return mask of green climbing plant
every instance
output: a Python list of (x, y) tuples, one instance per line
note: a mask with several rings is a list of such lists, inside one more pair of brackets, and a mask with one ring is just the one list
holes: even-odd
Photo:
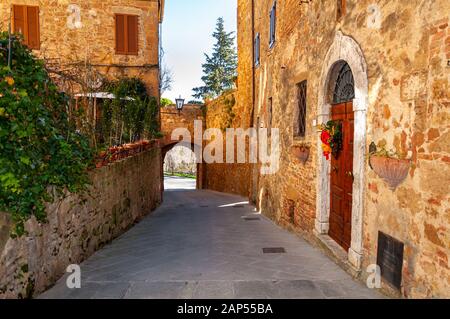
[(59, 92), (57, 86), (53, 83), (44, 67), (44, 62), (34, 57), (29, 49), (16, 40), (12, 42), (11, 67), (7, 63), (8, 51), (5, 44), (8, 38), (8, 33), (0, 33), (0, 210), (10, 213), (15, 226), (12, 236), (19, 236), (25, 233), (24, 224), (32, 215), (42, 222), (46, 221), (45, 205), (63, 194), (65, 190), (75, 193), (86, 189), (89, 182), (86, 170), (93, 165), (93, 151), (87, 138), (76, 130), (75, 122), (67, 116), (69, 100), (67, 96)]

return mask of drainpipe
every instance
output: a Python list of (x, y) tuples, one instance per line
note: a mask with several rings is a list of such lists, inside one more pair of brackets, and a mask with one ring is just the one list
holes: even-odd
[[(255, 74), (255, 14), (255, 0), (251, 0), (251, 16), (252, 40), (251, 38), (252, 44), (252, 62), (251, 60), (252, 66), (252, 108), (250, 122), (250, 127), (254, 127), (255, 103), (256, 103)], [(257, 203), (257, 197), (259, 181), (258, 164), (253, 164), (251, 169), (252, 169), (251, 179), (250, 184), (250, 195), (249, 201), (255, 204)], [(258, 174), (256, 179), (257, 179), (255, 184), (254, 179), (255, 174)]]
[(254, 27), (255, 23), (254, 24), (255, 18), (255, 7), (254, 0), (251, 0), (251, 16), (252, 22), (251, 20), (252, 34), (252, 108), (250, 122), (250, 127), (254, 127), (254, 118), (255, 102), (256, 98), (255, 89), (255, 25)]

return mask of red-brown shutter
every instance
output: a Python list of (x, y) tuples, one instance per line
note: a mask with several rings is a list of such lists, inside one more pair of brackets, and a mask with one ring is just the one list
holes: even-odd
[(122, 54), (126, 53), (125, 36), (125, 28), (126, 20), (125, 22), (126, 17), (123, 15), (117, 14), (115, 15), (116, 33), (116, 53), (121, 54)]
[(127, 40), (128, 48), (127, 53), (130, 54), (138, 54), (138, 16), (131, 15), (127, 15)]
[(27, 9), (28, 39), (27, 38), (28, 46), (33, 49), (39, 49), (40, 47), (39, 21), (39, 7), (30, 7), (32, 6), (25, 8)]
[(26, 35), (25, 20), (25, 13), (24, 11), (25, 7), (20, 5), (14, 5), (13, 8), (13, 16), (14, 14), (13, 23), (13, 32), (16, 33), (22, 33), (25, 37)]

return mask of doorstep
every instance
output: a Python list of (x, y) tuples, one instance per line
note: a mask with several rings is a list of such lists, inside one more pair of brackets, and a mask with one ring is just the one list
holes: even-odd
[(342, 268), (354, 278), (358, 278), (361, 272), (361, 271), (355, 268), (348, 260), (348, 253), (338, 244), (329, 236), (325, 234), (320, 234), (314, 231), (316, 242), (321, 249), (330, 257)]

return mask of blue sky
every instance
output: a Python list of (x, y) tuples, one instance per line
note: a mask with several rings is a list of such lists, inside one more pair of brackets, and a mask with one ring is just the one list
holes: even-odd
[(225, 27), (228, 32), (232, 31), (236, 31), (236, 23), (237, 0), (166, 0), (165, 15), (162, 28), (162, 42), (165, 53), (164, 58), (164, 62), (173, 71), (174, 77), (174, 82), (172, 86), (172, 90), (164, 93), (162, 97), (167, 97), (173, 100), (180, 95), (188, 101), (192, 99), (192, 88), (198, 86), (202, 85), (201, 77), (202, 71), (201, 65), (204, 61), (204, 53), (210, 53), (214, 42), (212, 36), (215, 26), (217, 18), (222, 16), (225, 21)]

